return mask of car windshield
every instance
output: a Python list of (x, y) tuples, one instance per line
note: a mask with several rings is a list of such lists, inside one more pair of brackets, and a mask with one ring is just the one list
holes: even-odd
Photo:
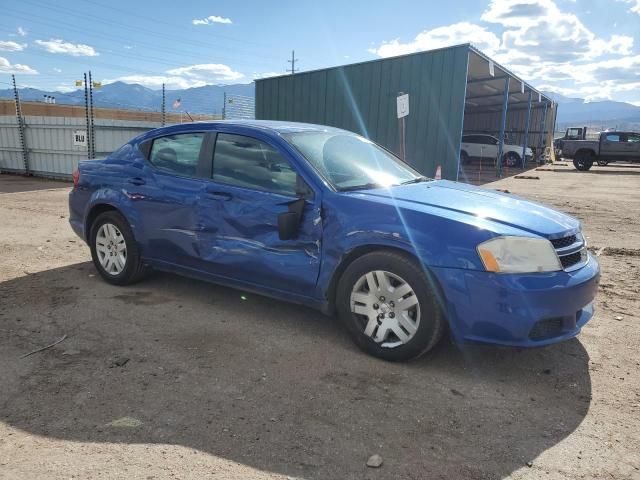
[(370, 141), (357, 135), (346, 132), (297, 132), (284, 134), (283, 137), (301, 153), (316, 170), (338, 190), (353, 190), (365, 188), (383, 187), (428, 180), (389, 152)]

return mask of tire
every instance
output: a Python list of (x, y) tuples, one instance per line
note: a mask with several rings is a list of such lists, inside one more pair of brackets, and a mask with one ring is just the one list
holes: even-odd
[(469, 164), (470, 162), (470, 158), (466, 151), (461, 151), (460, 156), (460, 163), (463, 165)]
[[(371, 355), (389, 361), (405, 361), (419, 357), (437, 345), (445, 332), (446, 322), (438, 300), (439, 294), (434, 282), (427, 277), (415, 260), (406, 255), (389, 251), (377, 251), (360, 256), (348, 266), (342, 275), (338, 284), (336, 299), (338, 313), (353, 341), (364, 351)], [(372, 281), (378, 289), (374, 292), (370, 287)], [(402, 302), (407, 302), (408, 308), (402, 308)], [(392, 289), (383, 287), (388, 284)], [(378, 315), (385, 315), (383, 320)], [(352, 309), (361, 312), (356, 314)], [(387, 296), (381, 294), (387, 291)]]
[(577, 152), (576, 156), (573, 162), (575, 168), (580, 171), (588, 171), (593, 165), (593, 156), (591, 152), (583, 150), (578, 152)]
[(139, 247), (134, 237), (131, 229), (126, 219), (116, 211), (108, 211), (99, 215), (92, 224), (90, 231), (90, 247), (93, 262), (101, 277), (109, 283), (116, 285), (128, 285), (136, 282), (143, 276), (145, 268), (140, 257)]
[(503, 157), (503, 162), (506, 166), (511, 167), (513, 167), (517, 165), (520, 160), (520, 156), (517, 154), (513, 152), (507, 152)]

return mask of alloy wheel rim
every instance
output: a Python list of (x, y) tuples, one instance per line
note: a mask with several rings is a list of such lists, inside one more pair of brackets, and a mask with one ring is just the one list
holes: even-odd
[(105, 223), (99, 229), (96, 236), (95, 245), (97, 255), (101, 266), (107, 273), (114, 276), (120, 274), (124, 269), (126, 265), (127, 257), (126, 241), (120, 230), (114, 225), (110, 223)]
[(420, 303), (411, 285), (399, 276), (390, 272), (377, 270), (364, 274), (354, 285), (350, 298), (351, 312), (359, 318), (363, 327), (363, 333), (381, 346), (387, 348), (394, 348), (408, 343), (414, 336), (418, 329), (420, 321)]

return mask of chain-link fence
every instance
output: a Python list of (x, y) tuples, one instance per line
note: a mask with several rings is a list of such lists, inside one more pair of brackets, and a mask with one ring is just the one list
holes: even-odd
[[(80, 160), (104, 157), (121, 146), (132, 138), (146, 131), (162, 126), (163, 122), (162, 112), (96, 108), (92, 109), (93, 119), (88, 122), (85, 107), (41, 102), (19, 102), (20, 109), (16, 109), (16, 100), (0, 100), (0, 171), (30, 174), (55, 178), (69, 178)], [(190, 115), (183, 113), (164, 114), (164, 120), (166, 124), (215, 119), (220, 116)], [(90, 139), (93, 132), (93, 145)]]
[(231, 94), (225, 94), (224, 97), (223, 118), (236, 120), (241, 119), (255, 119), (255, 98), (251, 97)]

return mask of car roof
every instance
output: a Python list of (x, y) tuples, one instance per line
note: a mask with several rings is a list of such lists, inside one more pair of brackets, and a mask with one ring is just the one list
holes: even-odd
[(200, 121), (169, 125), (151, 130), (144, 133), (132, 140), (132, 142), (142, 142), (152, 138), (156, 138), (160, 136), (185, 133), (189, 133), (194, 131), (215, 130), (220, 127), (231, 127), (230, 129), (225, 128), (226, 132), (233, 133), (234, 127), (238, 129), (237, 134), (248, 134), (251, 130), (264, 132), (267, 135), (275, 137), (285, 133), (310, 132), (328, 132), (348, 134), (354, 135), (348, 131), (328, 126), (305, 123), (283, 121), (261, 120), (216, 120), (214, 121)]
[(287, 133), (312, 131), (325, 132), (329, 131), (344, 132), (343, 130), (333, 127), (322, 125), (306, 123), (286, 121), (264, 120), (218, 120), (216, 121), (204, 121), (192, 122), (193, 125), (201, 126), (204, 124), (209, 125), (213, 128), (220, 125), (231, 126), (248, 127), (257, 129), (274, 131), (280, 133)]

